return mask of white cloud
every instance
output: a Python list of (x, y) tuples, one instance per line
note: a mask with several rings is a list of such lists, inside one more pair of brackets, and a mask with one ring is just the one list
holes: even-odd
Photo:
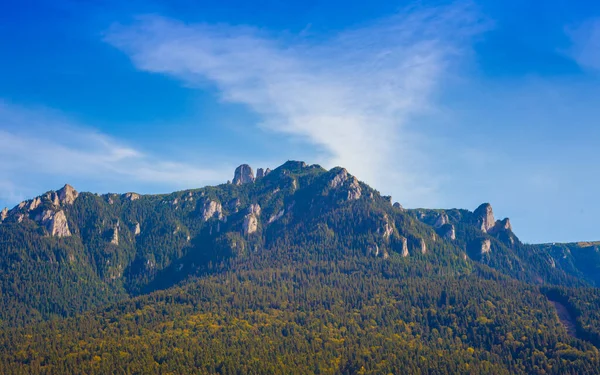
[[(174, 76), (190, 87), (204, 88), (208, 85), (216, 85), (224, 101), (244, 104), (263, 117), (262, 128), (299, 137), (325, 151), (317, 161), (327, 166), (341, 165), (368, 182), (398, 195), (399, 199), (427, 204), (433, 202), (434, 178), (425, 174), (426, 153), (419, 149), (418, 138), (408, 135), (419, 133), (413, 116), (430, 109), (433, 94), (445, 77), (453, 71), (454, 65), (469, 50), (473, 37), (487, 27), (468, 2), (450, 6), (433, 8), (414, 7), (374, 24), (341, 33), (330, 39), (308, 39), (301, 35), (293, 38), (274, 36), (260, 29), (243, 26), (211, 25), (190, 25), (156, 16), (144, 16), (132, 25), (116, 25), (107, 33), (106, 40), (127, 53), (139, 69)], [(425, 178), (430, 185), (423, 189)], [(316, 155), (307, 155), (307, 159), (314, 159)]]
[(0, 202), (14, 204), (23, 199), (60, 186), (47, 186), (56, 180), (64, 182), (85, 181), (96, 187), (98, 181), (106, 182), (111, 186), (132, 189), (136, 187), (152, 186), (169, 189), (198, 187), (208, 183), (223, 182), (229, 176), (231, 167), (219, 169), (205, 169), (159, 158), (123, 144), (112, 138), (93, 129), (75, 124), (60, 114), (46, 109), (27, 109), (0, 102), (0, 161), (0, 176)]
[(569, 55), (582, 67), (600, 70), (600, 18), (595, 19), (591, 19), (575, 27), (569, 27), (566, 31), (572, 42), (572, 46), (568, 51)]

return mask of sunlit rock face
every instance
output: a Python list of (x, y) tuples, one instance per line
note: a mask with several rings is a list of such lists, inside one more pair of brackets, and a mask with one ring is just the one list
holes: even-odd
[(481, 230), (486, 233), (492, 228), (493, 228), (495, 224), (495, 220), (492, 207), (489, 203), (484, 203), (475, 210), (474, 214), (478, 221)]
[(251, 167), (247, 164), (243, 164), (235, 169), (234, 175), (233, 184), (240, 185), (254, 182), (255, 180), (253, 171)]

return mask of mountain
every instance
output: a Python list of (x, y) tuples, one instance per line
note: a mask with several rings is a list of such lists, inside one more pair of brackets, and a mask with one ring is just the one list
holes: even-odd
[(258, 169), (256, 177), (248, 164), (237, 168), (231, 183), (161, 195), (79, 193), (69, 185), (24, 202), (0, 214), (0, 320), (0, 373), (316, 373), (507, 373), (599, 373), (600, 294), (597, 289), (598, 243), (538, 245), (523, 244), (513, 232), (509, 219), (495, 220), (491, 205), (485, 203), (472, 212), (465, 210), (406, 209), (362, 182), (342, 168), (325, 169), (302, 162), (290, 161), (273, 170)]

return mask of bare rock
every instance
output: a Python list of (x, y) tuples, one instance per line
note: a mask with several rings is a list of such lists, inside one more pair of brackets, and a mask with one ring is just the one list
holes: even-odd
[(387, 250), (385, 248), (380, 250), (379, 246), (376, 244), (369, 246), (368, 251), (369, 254), (371, 254), (376, 257), (382, 257), (383, 259), (387, 259), (389, 258), (389, 254)]
[(5, 207), (0, 213), (0, 222), (3, 222), (8, 216), (8, 208)]
[(141, 196), (139, 194), (131, 192), (127, 192), (129, 193), (124, 194), (125, 199), (129, 199), (127, 200), (132, 201), (139, 200)]
[(362, 194), (361, 188), (359, 183), (355, 176), (354, 178), (353, 176), (351, 183), (349, 187), (347, 199), (350, 200), (356, 200), (360, 198)]
[(348, 178), (348, 173), (346, 169), (342, 168), (332, 179), (329, 183), (329, 187), (332, 188), (337, 188), (343, 184)]
[(57, 191), (58, 196), (61, 203), (64, 204), (73, 204), (76, 199), (79, 195), (79, 193), (71, 186), (67, 184), (64, 187)]
[(435, 228), (439, 228), (449, 223), (449, 219), (446, 213), (445, 212), (441, 212), (443, 213), (440, 213), (434, 225)]
[(248, 214), (252, 214), (258, 217), (261, 213), (261, 209), (260, 205), (256, 204), (251, 204), (248, 209)]
[(484, 203), (475, 210), (474, 214), (477, 219), (478, 224), (483, 232), (487, 233), (490, 229), (494, 227), (495, 223), (495, 220), (492, 207), (489, 203)]
[(53, 191), (52, 191), (45, 194), (44, 198), (49, 201), (55, 206), (59, 206), (60, 205), (60, 201), (59, 197), (57, 193)]
[(491, 252), (491, 241), (488, 239), (484, 239), (481, 244), (481, 255), (483, 255)]
[(270, 224), (281, 218), (285, 213), (285, 209), (281, 209), (277, 214), (273, 215), (269, 218), (268, 223)]
[(494, 234), (502, 232), (510, 232), (512, 231), (512, 227), (509, 218), (504, 218), (506, 219), (496, 221), (494, 227), (490, 228), (487, 233)]
[(135, 223), (134, 228), (134, 235), (137, 236), (141, 234), (141, 227), (139, 222), (137, 223)]
[(33, 211), (34, 210), (40, 206), (42, 202), (40, 197), (38, 197), (34, 199), (30, 202), (28, 209), (29, 211)]
[(113, 229), (113, 231), (111, 239), (111, 244), (115, 245), (119, 245), (119, 228), (118, 223)]
[(446, 224), (439, 229), (440, 233), (441, 236), (446, 239), (451, 240), (455, 240), (456, 238), (456, 230), (454, 226), (450, 224)]
[(202, 215), (203, 220), (206, 221), (210, 219), (215, 217), (219, 219), (223, 219), (222, 209), (222, 205), (218, 202), (211, 200), (207, 200), (204, 204)]
[[(388, 218), (387, 214), (383, 216), (385, 221), (382, 232), (383, 232), (383, 238), (386, 240), (388, 240), (393, 233), (394, 229), (393, 225), (391, 225), (389, 221), (389, 216)], [(378, 228), (378, 232), (380, 231)]]
[(243, 164), (236, 168), (234, 175), (233, 184), (238, 185), (249, 183), (251, 183), (255, 180), (252, 168), (248, 165), (247, 164)]
[(61, 210), (56, 212), (51, 210), (46, 210), (37, 216), (35, 221), (46, 227), (51, 236), (56, 237), (67, 237), (72, 235), (69, 229), (67, 219), (65, 213)]
[(271, 171), (271, 169), (267, 168), (266, 168), (264, 172), (264, 176), (266, 177)]
[(421, 237), (420, 242), (420, 249), (422, 254), (426, 254), (427, 252), (427, 246), (425, 241)]
[(263, 168), (258, 168), (257, 170), (256, 179), (259, 179), (265, 177), (265, 173)]
[(401, 237), (402, 245), (401, 257), (408, 257), (409, 255), (408, 246), (408, 242), (407, 238), (403, 237)]
[(258, 220), (256, 216), (254, 214), (250, 213), (244, 217), (243, 230), (244, 234), (247, 235), (251, 234), (256, 232), (258, 228)]

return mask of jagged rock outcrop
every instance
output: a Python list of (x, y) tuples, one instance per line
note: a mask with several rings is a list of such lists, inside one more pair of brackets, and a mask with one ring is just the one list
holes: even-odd
[(483, 232), (487, 233), (490, 229), (494, 227), (495, 223), (495, 220), (492, 207), (489, 203), (484, 203), (477, 208), (474, 212), (478, 225)]
[(261, 209), (260, 205), (256, 204), (251, 204), (248, 209), (248, 214), (252, 214), (258, 217), (261, 213)]
[(389, 258), (389, 254), (387, 250), (385, 248), (380, 250), (379, 246), (376, 244), (369, 246), (368, 251), (369, 254), (371, 254), (376, 257), (382, 257), (383, 259), (387, 259)]
[(133, 231), (135, 236), (137, 236), (141, 234), (141, 227), (139, 222), (137, 223), (135, 223)]
[(510, 232), (512, 231), (512, 227), (509, 218), (504, 218), (506, 219), (496, 221), (495, 225), (487, 231), (489, 232), (487, 233), (494, 234), (504, 232)]
[(223, 219), (222, 207), (221, 203), (211, 200), (207, 200), (204, 204), (202, 213), (202, 217), (204, 221), (206, 221), (212, 218), (218, 218), (219, 220)]
[(402, 205), (398, 202), (395, 202), (393, 205), (393, 207), (402, 211), (404, 211), (404, 209)]
[(8, 216), (8, 208), (5, 207), (0, 213), (0, 222), (3, 222)]
[(28, 209), (29, 211), (33, 211), (34, 210), (42, 204), (41, 198), (39, 197), (38, 197), (34, 199), (30, 202)]
[(243, 164), (236, 168), (234, 175), (233, 184), (238, 185), (255, 182), (255, 180), (252, 168), (248, 165), (247, 164)]
[(343, 184), (348, 178), (348, 173), (346, 169), (343, 168), (330, 180), (329, 185), (330, 188), (337, 188)]
[(265, 172), (263, 168), (258, 168), (257, 171), (256, 175), (256, 179), (259, 179), (265, 177)]
[(127, 192), (129, 193), (124, 194), (125, 199), (128, 199), (130, 201), (134, 201), (140, 199), (141, 196), (139, 194), (131, 192)]
[(119, 225), (117, 224), (113, 229), (111, 240), (111, 244), (115, 245), (119, 245)]
[(60, 205), (60, 201), (59, 197), (57, 193), (53, 191), (50, 191), (43, 195), (43, 199), (51, 202), (54, 206), (58, 206)]
[(406, 237), (401, 237), (402, 246), (401, 255), (403, 257), (407, 257), (409, 256), (408, 245), (408, 241)]
[(447, 214), (445, 212), (441, 212), (433, 226), (436, 228), (439, 228), (449, 223), (449, 219)]
[(243, 230), (244, 234), (247, 235), (251, 234), (256, 232), (258, 228), (258, 218), (252, 212), (244, 217)]
[(47, 229), (51, 236), (56, 237), (66, 237), (71, 236), (67, 220), (65, 213), (61, 210), (59, 211), (45, 210), (35, 218), (35, 221), (42, 225)]
[(439, 232), (442, 237), (449, 240), (455, 240), (456, 238), (456, 230), (454, 225), (450, 224), (447, 224), (439, 228)]
[(58, 196), (61, 204), (73, 204), (79, 195), (79, 193), (71, 186), (67, 184), (65, 184), (65, 186), (57, 191)]
[(266, 177), (271, 171), (271, 169), (267, 168), (266, 168), (264, 172), (264, 176)]
[(481, 255), (483, 255), (491, 252), (491, 241), (488, 239), (484, 239), (481, 243)]
[(422, 254), (426, 254), (427, 252), (427, 246), (425, 241), (421, 237), (420, 242), (420, 250)]
[(269, 218), (268, 223), (270, 224), (281, 218), (285, 213), (285, 209), (281, 209), (278, 213), (273, 215)]
[(379, 233), (381, 232), (384, 239), (387, 240), (390, 238), (393, 233), (394, 229), (394, 227), (390, 224), (389, 219), (389, 218), (386, 213), (386, 215), (384, 215), (384, 219), (385, 223), (384, 222), (383, 228), (377, 230), (378, 234)]
[(347, 199), (350, 200), (356, 200), (360, 198), (362, 194), (361, 188), (357, 178), (353, 177), (351, 183), (349, 187)]

